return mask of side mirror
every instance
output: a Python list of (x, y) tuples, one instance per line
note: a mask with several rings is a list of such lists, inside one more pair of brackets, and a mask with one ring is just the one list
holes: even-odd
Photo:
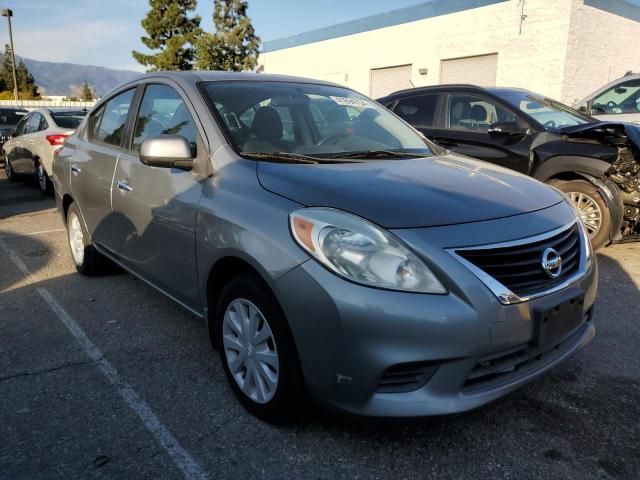
[(585, 105), (581, 105), (578, 109), (578, 112), (585, 114), (587, 114), (587, 107)]
[(177, 168), (190, 171), (193, 167), (193, 156), (189, 142), (183, 137), (179, 135), (161, 135), (146, 138), (143, 142), (140, 148), (140, 160), (144, 165), (165, 168)]
[(522, 128), (517, 122), (511, 122), (508, 121), (504, 122), (497, 122), (490, 125), (488, 129), (488, 134), (499, 135), (523, 135), (526, 133), (526, 129)]

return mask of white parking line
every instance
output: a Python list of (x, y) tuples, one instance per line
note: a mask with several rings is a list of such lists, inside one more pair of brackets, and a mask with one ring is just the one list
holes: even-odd
[(65, 231), (64, 227), (59, 229), (55, 229), (39, 231), (20, 234), (17, 233), (13, 235), (8, 235), (0, 236), (0, 239), (14, 237), (31, 236), (47, 234), (52, 233), (56, 233)]
[[(175, 464), (182, 472), (185, 478), (191, 480), (198, 480), (208, 478), (207, 474), (189, 453), (179, 445), (178, 441), (162, 423), (150, 407), (131, 386), (124, 382), (115, 368), (104, 356), (97, 346), (90, 340), (79, 325), (56, 300), (46, 288), (35, 288), (39, 294), (48, 305), (86, 353), (88, 357), (96, 363), (99, 369), (109, 382), (118, 392), (130, 409), (137, 414), (147, 429), (172, 459)], [(32, 274), (21, 258), (0, 239), (0, 248), (23, 274), (28, 277)]]

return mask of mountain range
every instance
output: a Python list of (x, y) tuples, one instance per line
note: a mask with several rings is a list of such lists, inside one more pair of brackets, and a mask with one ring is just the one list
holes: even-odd
[(124, 70), (119, 70), (96, 66), (40, 61), (30, 59), (22, 57), (17, 57), (16, 61), (22, 60), (34, 78), (37, 85), (45, 90), (47, 95), (68, 95), (71, 85), (81, 85), (86, 81), (93, 87), (99, 97), (104, 95), (118, 85), (139, 76), (139, 72)]

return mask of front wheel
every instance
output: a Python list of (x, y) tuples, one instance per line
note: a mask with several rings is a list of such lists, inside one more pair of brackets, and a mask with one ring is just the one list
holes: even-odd
[(604, 246), (609, 240), (611, 225), (611, 213), (608, 206), (596, 187), (587, 181), (579, 180), (574, 180), (555, 184), (569, 199), (576, 209), (589, 234), (594, 249)]
[(303, 399), (302, 378), (295, 346), (283, 313), (277, 301), (262, 280), (251, 274), (242, 274), (230, 281), (221, 294), (216, 310), (216, 340), (225, 373), (235, 395), (249, 412), (265, 421), (279, 423), (294, 420), (301, 410)]

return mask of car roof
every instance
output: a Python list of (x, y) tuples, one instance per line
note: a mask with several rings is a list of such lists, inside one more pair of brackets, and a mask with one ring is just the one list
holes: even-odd
[(400, 96), (404, 96), (409, 94), (433, 93), (450, 91), (465, 90), (473, 90), (481, 92), (487, 92), (494, 95), (498, 95), (502, 93), (513, 92), (528, 92), (528, 90), (514, 87), (500, 87), (490, 86), (486, 87), (472, 84), (441, 84), (432, 86), (418, 87), (397, 91), (382, 98), (385, 100), (390, 100)]
[(138, 81), (149, 78), (150, 79), (161, 77), (170, 78), (179, 82), (184, 81), (191, 83), (195, 83), (203, 81), (253, 81), (276, 82), (303, 83), (307, 83), (344, 87), (336, 83), (303, 77), (283, 75), (248, 72), (206, 71), (208, 70), (194, 70), (190, 71), (166, 71), (150, 72), (142, 75), (132, 81)]

